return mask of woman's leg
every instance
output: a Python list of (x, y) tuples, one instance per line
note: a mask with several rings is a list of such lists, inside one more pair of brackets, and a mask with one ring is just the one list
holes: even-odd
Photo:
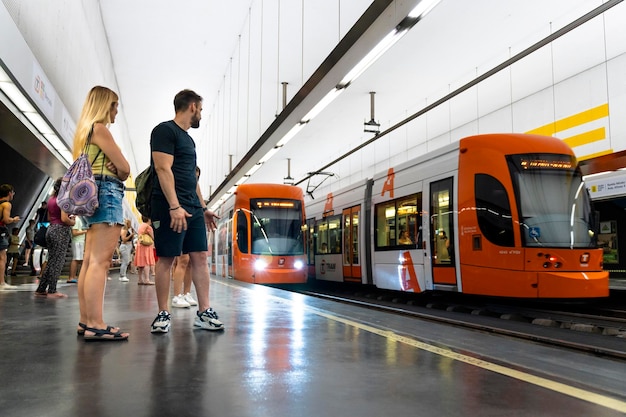
[(2, 276), (0, 281), (0, 285), (6, 285), (5, 276), (6, 265), (7, 259), (7, 253), (6, 249), (2, 249), (1, 251), (0, 249), (0, 271), (3, 271)]
[(189, 265), (188, 265), (185, 271), (184, 280), (183, 290), (183, 294), (187, 294), (191, 292), (192, 280), (191, 266)]
[[(71, 230), (67, 227), (60, 227), (52, 232), (54, 232), (53, 236), (55, 243), (54, 252), (54, 265), (49, 265), (48, 269), (51, 275), (48, 290), (49, 295), (57, 293), (57, 285), (58, 279), (62, 271), (65, 261), (70, 240), (71, 240)], [(66, 297), (66, 294), (57, 294), (62, 297)]]
[(144, 278), (144, 273), (145, 267), (137, 267), (138, 273), (138, 282), (139, 284), (143, 284), (145, 283)]
[(189, 263), (189, 254), (183, 254), (178, 256), (174, 269), (173, 273), (174, 289), (174, 296), (177, 296), (181, 294), (186, 294), (183, 291), (183, 283), (185, 278), (185, 274)]
[(113, 253), (117, 245), (117, 241), (121, 230), (121, 225), (113, 226), (101, 223), (92, 225), (87, 234), (85, 257), (79, 280), (79, 300), (82, 299), (81, 308), (81, 322), (90, 328), (105, 329), (107, 326), (103, 318), (103, 309), (104, 293), (109, 269)]
[(27, 266), (29, 265), (30, 253), (31, 255), (32, 247), (31, 249), (30, 247), (25, 249), (25, 261), (23, 266)]
[(11, 274), (12, 276), (16, 276), (16, 272), (18, 265), (19, 257), (19, 253), (15, 254), (14, 252), (11, 257)]

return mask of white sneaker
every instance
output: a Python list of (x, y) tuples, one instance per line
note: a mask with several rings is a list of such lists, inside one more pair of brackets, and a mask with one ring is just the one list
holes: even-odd
[(107, 280), (111, 281), (109, 280), (111, 280), (113, 279), (109, 276), (108, 275)]
[(0, 291), (3, 290), (13, 290), (17, 289), (17, 286), (8, 284), (1, 284), (0, 287)]
[(119, 281), (124, 282), (129, 282), (129, 279), (126, 277), (119, 277)]
[(24, 263), (22, 266), (26, 267), (30, 265), (28, 263)]
[(152, 323), (151, 328), (151, 333), (165, 333), (169, 332), (171, 320), (171, 315), (166, 311), (161, 311)]
[(181, 308), (186, 308), (190, 307), (190, 303), (186, 301), (184, 296), (181, 294), (177, 296), (174, 296), (171, 303), (172, 307)]
[(198, 304), (198, 303), (189, 292), (183, 295), (184, 299), (190, 306), (197, 306)]
[(194, 326), (199, 327), (206, 330), (223, 330), (224, 326), (222, 322), (218, 320), (218, 316), (216, 312), (211, 308), (204, 311), (196, 313), (196, 317), (194, 321)]

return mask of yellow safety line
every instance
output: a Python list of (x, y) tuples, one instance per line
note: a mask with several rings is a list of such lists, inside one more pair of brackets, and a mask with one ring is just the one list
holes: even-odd
[[(304, 307), (315, 314), (386, 338), (401, 343), (442, 356), (510, 377), (594, 404), (621, 412), (626, 414), (626, 402), (613, 398), (591, 392), (524, 372), (458, 353), (451, 350), (429, 344), (386, 330), (381, 329), (328, 313), (317, 308), (305, 305)], [(239, 289), (253, 291), (253, 289), (235, 285), (221, 281), (215, 281), (224, 285)], [(269, 297), (289, 302), (290, 300), (268, 294)]]

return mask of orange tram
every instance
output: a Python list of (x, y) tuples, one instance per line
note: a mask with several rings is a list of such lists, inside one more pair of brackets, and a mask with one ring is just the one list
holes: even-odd
[(238, 186), (234, 195), (221, 206), (218, 214), (221, 218), (218, 222), (216, 232), (210, 233), (209, 260), (212, 272), (219, 276), (260, 284), (303, 283), (307, 281), (303, 226), (305, 218), (303, 193), (301, 188), (295, 186), (272, 184), (243, 184)]
[[(606, 297), (609, 293), (608, 272), (603, 271), (602, 251), (596, 247), (597, 222), (573, 151), (558, 138), (519, 134), (487, 134), (469, 137), (402, 164), (351, 187), (328, 194), (326, 200), (311, 200), (306, 209), (311, 217), (306, 220), (307, 264), (309, 273), (313, 279), (368, 284), (387, 289), (412, 292), (444, 291), (504, 297), (565, 299)], [(243, 223), (257, 228), (255, 217), (236, 206), (246, 216)]]

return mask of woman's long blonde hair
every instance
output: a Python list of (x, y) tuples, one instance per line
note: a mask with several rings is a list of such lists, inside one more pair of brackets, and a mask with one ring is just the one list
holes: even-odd
[(99, 86), (95, 86), (89, 92), (85, 101), (75, 132), (73, 146), (73, 154), (74, 158), (78, 157), (84, 148), (88, 135), (94, 123), (102, 123), (108, 126), (111, 122), (110, 113), (113, 105), (119, 100), (118, 95), (107, 87)]

